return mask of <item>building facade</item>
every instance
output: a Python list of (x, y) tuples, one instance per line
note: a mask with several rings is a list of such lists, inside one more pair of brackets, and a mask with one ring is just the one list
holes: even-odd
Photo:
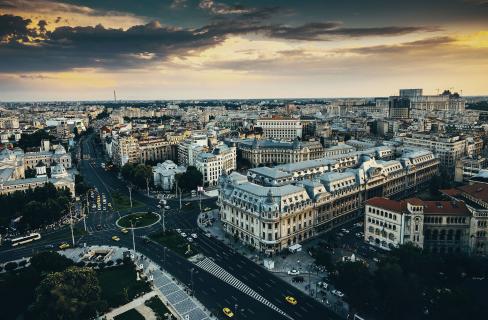
[(268, 139), (285, 140), (293, 140), (297, 138), (302, 138), (302, 133), (303, 127), (300, 119), (287, 118), (279, 117), (274, 117), (272, 118), (264, 118), (256, 120), (256, 127), (262, 128), (263, 132), (263, 137)]
[(319, 232), (327, 230), (362, 215), (364, 206), (368, 199), (379, 196), (404, 197), (426, 187), (433, 175), (437, 174), (439, 162), (430, 151), (407, 151), (397, 160), (376, 160), (367, 156), (361, 156), (357, 168), (349, 168), (344, 171), (332, 159), (320, 159), (299, 163), (289, 164), (270, 168), (264, 167), (249, 170), (247, 177), (237, 173), (220, 178), (219, 201), (222, 222), (224, 230), (246, 244), (250, 245), (263, 252), (274, 253), (314, 236)]
[(255, 139), (242, 141), (237, 145), (242, 158), (248, 160), (251, 166), (255, 167), (259, 165), (272, 165), (298, 162), (306, 160), (311, 160), (321, 158), (324, 156), (324, 149), (319, 141), (307, 142), (302, 142), (295, 138), (294, 142), (270, 140), (259, 140)]
[(373, 198), (368, 201), (365, 208), (364, 235), (364, 240), (370, 244), (383, 249), (388, 250), (407, 243), (411, 243), (429, 252), (436, 253), (471, 253), (473, 249), (471, 240), (476, 232), (471, 226), (477, 225), (476, 218), (472, 211), (463, 201), (456, 200), (452, 201), (425, 201), (415, 198), (398, 201), (382, 198)]
[(205, 152), (200, 153), (196, 158), (195, 165), (198, 170), (203, 174), (203, 185), (212, 187), (217, 185), (219, 179), (222, 174), (228, 174), (236, 169), (236, 147), (229, 147), (225, 145), (218, 145), (211, 153)]

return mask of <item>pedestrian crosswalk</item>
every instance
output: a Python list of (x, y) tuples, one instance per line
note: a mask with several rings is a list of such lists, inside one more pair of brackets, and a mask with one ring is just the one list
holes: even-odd
[(289, 319), (292, 320), (292, 318), (276, 306), (238, 279), (207, 257), (202, 260), (196, 263), (197, 266), (213, 275), (236, 288), (242, 292), (248, 295), (254, 299), (260, 302), (284, 316)]

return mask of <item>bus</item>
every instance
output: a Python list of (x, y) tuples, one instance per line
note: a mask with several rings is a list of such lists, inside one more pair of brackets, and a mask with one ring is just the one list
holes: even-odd
[(37, 240), (41, 239), (41, 235), (38, 233), (30, 233), (29, 235), (22, 237), (18, 237), (10, 240), (13, 247), (31, 242), (35, 240)]

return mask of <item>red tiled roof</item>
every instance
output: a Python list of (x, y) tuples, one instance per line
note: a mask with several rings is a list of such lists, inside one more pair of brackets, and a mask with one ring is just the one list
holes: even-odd
[(367, 200), (367, 204), (376, 207), (396, 212), (403, 212), (406, 207), (404, 201), (398, 201), (385, 198), (381, 197), (376, 197)]
[(460, 191), (470, 195), (471, 196), (475, 198), (477, 198), (483, 201), (488, 203), (488, 185), (480, 183), (474, 183), (476, 184), (462, 186), (457, 188), (460, 190)]
[(447, 195), (448, 196), (457, 196), (461, 194), (461, 191), (457, 189), (453, 188), (449, 189), (444, 189), (438, 190), (442, 193)]
[(424, 214), (436, 214), (445, 215), (449, 214), (454, 215), (469, 216), (470, 212), (463, 201), (424, 201)]
[(385, 198), (377, 197), (376, 198), (372, 198), (367, 201), (367, 204), (376, 207), (400, 213), (406, 212), (407, 204), (422, 206), (424, 207), (424, 214), (439, 214), (466, 215), (470, 215), (470, 212), (463, 201), (424, 201), (418, 198), (411, 198), (399, 201), (389, 199)]

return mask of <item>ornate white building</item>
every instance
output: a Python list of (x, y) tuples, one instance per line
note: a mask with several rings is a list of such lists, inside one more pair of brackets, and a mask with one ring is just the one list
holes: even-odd
[(219, 200), (222, 224), (225, 231), (261, 251), (268, 253), (274, 253), (314, 236), (318, 232), (329, 229), (362, 215), (365, 202), (370, 198), (379, 196), (396, 197), (403, 197), (413, 193), (427, 185), (433, 175), (437, 174), (439, 162), (430, 151), (412, 150), (403, 153), (401, 157), (395, 160), (376, 160), (365, 154), (360, 156), (357, 168), (349, 168), (342, 172), (336, 161), (329, 159), (311, 160), (318, 163), (311, 166), (298, 163), (286, 165), (298, 167), (285, 171), (281, 165), (275, 168), (258, 168), (250, 170), (247, 177), (236, 173), (220, 178), (220, 187)]

